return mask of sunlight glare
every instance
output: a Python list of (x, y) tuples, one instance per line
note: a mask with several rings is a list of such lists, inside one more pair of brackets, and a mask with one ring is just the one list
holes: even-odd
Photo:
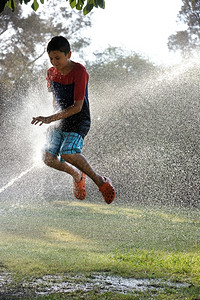
[(183, 24), (177, 24), (177, 15), (181, 7), (182, 0), (175, 1), (173, 0), (164, 1), (166, 0), (151, 0), (153, 1), (145, 0), (141, 1), (133, 0), (128, 0), (125, 5), (121, 4), (121, 1), (117, 0), (111, 0), (106, 2), (106, 10), (95, 10), (93, 17), (94, 24), (92, 30), (95, 34), (92, 35), (92, 44), (94, 48), (99, 49), (105, 48), (109, 45), (114, 46), (119, 46), (125, 49), (125, 51), (129, 50), (141, 53), (150, 57), (156, 61), (164, 61), (172, 59), (172, 55), (170, 55), (167, 47), (168, 37), (173, 34), (178, 30), (183, 30), (186, 26)]

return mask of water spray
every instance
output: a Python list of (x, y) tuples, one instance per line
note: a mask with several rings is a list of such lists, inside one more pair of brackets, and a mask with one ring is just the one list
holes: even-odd
[[(12, 153), (13, 145), (16, 145), (16, 159), (13, 170), (17, 173), (13, 174), (13, 178), (9, 181), (11, 177), (7, 179), (8, 183), (0, 187), (0, 194), (5, 191), (9, 188), (15, 183), (32, 171), (37, 167), (43, 166), (42, 161), (42, 155), (45, 142), (45, 137), (48, 126), (41, 128), (32, 127), (31, 122), (32, 116), (39, 115), (44, 111), (48, 114), (52, 114), (52, 109), (50, 104), (52, 100), (46, 90), (46, 85), (43, 88), (39, 90), (35, 87), (31, 87), (27, 96), (23, 101), (23, 103), (19, 110), (15, 112), (13, 117), (15, 128), (10, 132), (6, 127), (5, 130), (9, 137), (7, 144), (7, 153), (8, 151), (7, 161), (12, 160)], [(20, 116), (15, 124), (15, 114)], [(26, 169), (22, 172), (22, 167)], [(41, 97), (43, 100), (41, 103)]]
[(40, 140), (42, 136), (40, 135), (38, 140), (35, 141), (35, 148), (33, 152), (33, 162), (32, 166), (28, 168), (24, 171), (22, 172), (17, 176), (8, 182), (7, 184), (0, 188), (0, 194), (8, 188), (12, 186), (13, 184), (24, 176), (31, 172), (32, 170), (38, 166), (41, 166), (42, 160), (42, 152), (43, 144)]
[(16, 181), (20, 179), (27, 174), (33, 170), (38, 164), (39, 163), (35, 163), (35, 164), (26, 170), (24, 171), (16, 177), (14, 178), (9, 182), (1, 188), (0, 189), (0, 193), (1, 193), (7, 189), (7, 188), (12, 186)]

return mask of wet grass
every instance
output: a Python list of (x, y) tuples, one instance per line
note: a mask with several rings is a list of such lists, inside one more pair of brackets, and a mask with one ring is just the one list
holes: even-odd
[[(110, 206), (85, 202), (78, 202), (54, 201), (54, 202), (37, 205), (21, 203), (17, 205), (1, 204), (0, 209), (0, 270), (11, 273), (17, 286), (25, 279), (39, 278), (47, 274), (72, 274), (83, 273), (88, 275), (93, 272), (105, 272), (125, 277), (144, 278), (159, 278), (179, 282), (186, 282), (190, 284), (189, 288), (167, 289), (151, 296), (151, 299), (199, 299), (200, 291), (200, 226), (199, 211), (192, 209), (123, 206), (114, 204)], [(149, 293), (145, 292), (128, 295), (109, 293), (98, 294), (94, 291), (85, 293), (74, 292), (67, 296), (60, 294), (39, 297), (39, 299), (85, 299), (148, 299)]]
[(189, 292), (182, 290), (180, 294), (175, 291), (167, 290), (164, 292), (155, 293), (145, 292), (140, 292), (133, 294), (125, 294), (127, 295), (116, 293), (112, 293), (110, 292), (99, 295), (94, 292), (91, 292), (83, 294), (82, 293), (76, 294), (71, 293), (66, 297), (65, 295), (61, 294), (46, 296), (39, 297), (38, 300), (62, 300), (60, 299), (77, 300), (83, 299), (92, 300), (145, 300), (153, 299), (166, 300), (198, 300), (200, 299), (199, 294), (199, 289), (195, 293), (193, 289)]

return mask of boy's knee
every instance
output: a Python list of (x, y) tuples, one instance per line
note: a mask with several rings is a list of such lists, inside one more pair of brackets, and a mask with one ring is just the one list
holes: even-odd
[(43, 157), (43, 161), (47, 166), (51, 167), (52, 166), (54, 161), (56, 158), (52, 155), (47, 152), (45, 153), (44, 153)]

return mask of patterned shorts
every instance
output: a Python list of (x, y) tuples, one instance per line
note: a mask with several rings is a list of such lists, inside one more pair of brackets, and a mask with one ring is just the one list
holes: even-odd
[[(47, 139), (45, 147), (45, 151), (55, 156), (60, 156), (63, 154), (70, 154), (81, 153), (81, 151), (83, 147), (83, 137), (78, 134), (74, 132), (64, 132), (60, 130), (56, 129), (50, 129), (48, 133), (47, 134)], [(61, 161), (63, 161), (64, 162), (65, 161), (61, 159)]]

